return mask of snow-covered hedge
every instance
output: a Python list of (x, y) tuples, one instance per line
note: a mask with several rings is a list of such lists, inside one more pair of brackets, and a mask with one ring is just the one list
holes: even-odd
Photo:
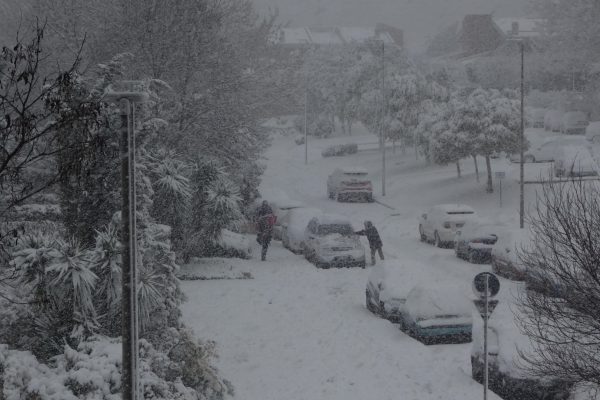
[[(40, 400), (117, 400), (121, 399), (121, 345), (120, 338), (110, 338), (102, 336), (95, 336), (83, 342), (75, 349), (65, 345), (64, 353), (56, 356), (49, 365), (40, 363), (29, 351), (10, 350), (7, 345), (0, 345), (0, 398), (7, 400), (33, 399)], [(223, 398), (231, 390), (227, 383), (220, 380), (206, 361), (208, 354), (203, 354), (202, 348), (187, 337), (172, 330), (168, 333), (171, 340), (167, 339), (167, 343), (172, 346), (170, 351), (161, 351), (155, 348), (146, 340), (140, 340), (140, 383), (144, 394), (143, 399), (163, 399), (194, 400)], [(178, 342), (174, 343), (173, 338), (177, 338)]]

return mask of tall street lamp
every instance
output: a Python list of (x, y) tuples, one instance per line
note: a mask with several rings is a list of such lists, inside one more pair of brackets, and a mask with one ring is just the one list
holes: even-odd
[(123, 248), (122, 255), (122, 363), (123, 367), (122, 382), (122, 400), (135, 400), (143, 398), (139, 394), (138, 364), (138, 321), (136, 256), (137, 256), (136, 226), (135, 143), (135, 104), (147, 101), (148, 93), (141, 91), (136, 91), (135, 88), (141, 86), (141, 81), (123, 81), (114, 85), (119, 86), (116, 90), (112, 85), (107, 88), (103, 97), (106, 102), (118, 104), (120, 108), (121, 121), (120, 134), (121, 181), (122, 185), (122, 207), (121, 211), (122, 229), (121, 243)]
[(520, 92), (520, 111), (521, 115), (520, 128), (520, 206), (519, 211), (520, 229), (524, 229), (524, 41), (519, 39), (521, 61)]

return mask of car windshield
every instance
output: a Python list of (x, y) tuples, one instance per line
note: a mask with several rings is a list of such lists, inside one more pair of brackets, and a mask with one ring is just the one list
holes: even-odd
[(338, 234), (347, 236), (353, 234), (354, 232), (350, 224), (325, 224), (318, 227), (318, 234), (321, 235)]

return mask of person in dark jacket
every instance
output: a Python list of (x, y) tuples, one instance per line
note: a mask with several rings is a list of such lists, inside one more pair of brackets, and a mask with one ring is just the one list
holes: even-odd
[(382, 243), (381, 239), (377, 230), (374, 226), (371, 221), (365, 221), (364, 224), (365, 229), (354, 233), (366, 236), (369, 243), (370, 248), (371, 252), (371, 260), (373, 266), (376, 262), (375, 254), (378, 252), (380, 259), (384, 261), (384, 257), (382, 249)]
[(261, 246), (261, 260), (265, 262), (268, 247), (272, 238), (272, 232), (275, 219), (272, 209), (266, 200), (264, 200), (258, 209), (256, 214), (257, 236), (257, 241)]

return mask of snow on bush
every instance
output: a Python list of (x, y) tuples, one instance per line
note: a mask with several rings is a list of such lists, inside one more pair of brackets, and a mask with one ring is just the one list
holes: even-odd
[[(34, 355), (27, 351), (12, 350), (6, 345), (0, 345), (0, 398), (7, 400), (33, 399), (40, 400), (121, 400), (121, 338), (110, 338), (102, 336), (94, 336), (82, 343), (75, 349), (65, 345), (63, 354), (56, 356), (50, 364), (46, 365), (39, 362)], [(170, 346), (168, 353), (157, 349), (145, 340), (140, 340), (140, 383), (145, 399), (188, 400), (219, 399), (232, 392), (227, 383), (218, 379), (215, 373), (206, 361), (211, 354), (195, 343), (190, 336), (171, 330), (166, 341)]]

